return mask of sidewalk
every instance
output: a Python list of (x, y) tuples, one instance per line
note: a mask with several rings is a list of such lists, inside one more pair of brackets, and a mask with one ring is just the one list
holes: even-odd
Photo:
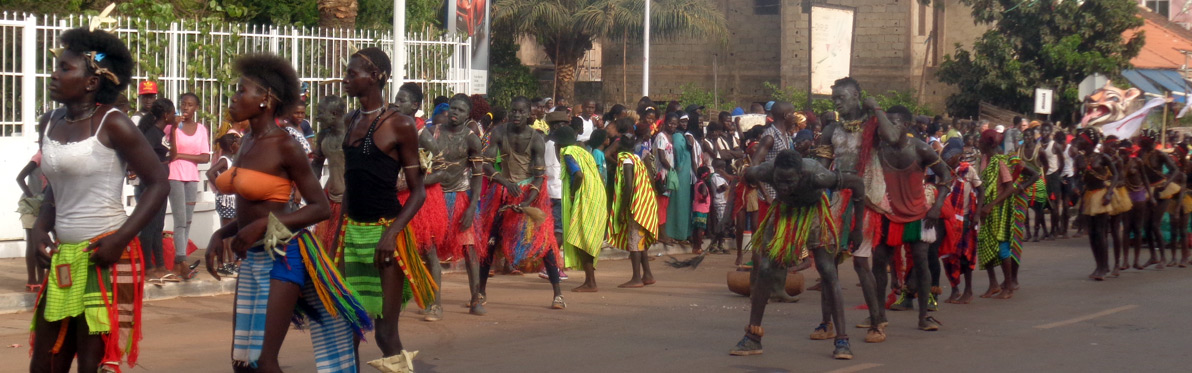
[[(0, 258), (0, 314), (4, 314), (31, 311), (35, 302), (35, 294), (25, 292), (24, 288), (27, 275), (24, 258)], [(201, 264), (198, 275), (190, 281), (167, 284), (163, 286), (145, 285), (145, 301), (170, 299), (182, 297), (201, 297), (234, 293), (236, 283), (234, 279), (226, 278), (218, 282), (207, 273)], [(649, 251), (651, 255), (673, 255), (690, 253), (690, 246), (667, 245), (655, 244)], [(619, 260), (627, 258), (627, 252), (606, 247), (601, 253), (600, 260)], [(444, 273), (463, 272), (461, 260), (453, 263), (445, 264)], [(202, 260), (205, 250), (199, 249), (186, 261)]]

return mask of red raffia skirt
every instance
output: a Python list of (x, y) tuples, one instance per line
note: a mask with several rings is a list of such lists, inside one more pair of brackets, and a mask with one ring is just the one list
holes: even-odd
[(338, 248), (339, 239), (342, 233), (342, 225), (344, 217), (342, 210), (342, 202), (334, 202), (329, 200), (329, 204), (331, 212), (330, 218), (319, 223), (315, 226), (314, 235), (324, 251), (329, 257), (334, 258), (338, 257), (336, 252)]
[[(442, 260), (443, 249), (446, 245), (448, 216), (442, 189), (439, 184), (426, 186), (426, 199), (423, 205), (409, 224), (417, 240), (418, 251), (423, 254), (432, 247), (436, 248)], [(409, 191), (398, 191), (398, 198), (404, 206), (409, 197)]]
[(441, 260), (464, 257), (464, 247), (476, 245), (475, 239), (479, 227), (478, 216), (474, 214), (469, 228), (462, 229), (463, 218), (470, 203), (470, 198), (467, 192), (443, 192), (449, 224), (446, 230), (443, 245), (438, 247), (438, 253)]
[[(485, 180), (479, 205), (479, 215), (476, 219), (480, 226), (475, 229), (478, 255), (483, 259), (493, 254), (486, 243), (494, 239), (495, 249), (501, 251), (515, 267), (527, 261), (540, 258), (544, 255), (557, 255), (558, 247), (553, 232), (553, 216), (544, 181), (538, 185), (539, 192), (536, 199), (528, 206), (538, 209), (546, 216), (541, 223), (533, 221), (525, 214), (509, 209), (501, 210), (501, 206), (521, 204), (531, 188), (529, 184), (521, 185), (521, 195), (515, 198), (511, 195), (498, 183)], [(498, 231), (498, 236), (490, 237)], [(498, 222), (500, 227), (494, 227)]]

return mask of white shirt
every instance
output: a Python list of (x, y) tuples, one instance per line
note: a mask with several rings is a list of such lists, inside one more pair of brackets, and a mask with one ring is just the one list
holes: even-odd
[(1071, 146), (1070, 142), (1069, 144), (1066, 144), (1063, 154), (1064, 160), (1064, 164), (1061, 176), (1066, 177), (1070, 177), (1074, 176), (1074, 169), (1073, 160), (1069, 153)]
[(547, 177), (547, 181), (548, 197), (552, 199), (562, 199), (562, 183), (560, 178), (561, 170), (561, 166), (555, 149), (555, 145), (553, 141), (548, 140), (545, 144), (545, 173)]
[(593, 119), (592, 121), (591, 117), (585, 118), (581, 117), (583, 124), (583, 132), (577, 136), (577, 140), (581, 142), (585, 142), (589, 140), (591, 136), (595, 129)]

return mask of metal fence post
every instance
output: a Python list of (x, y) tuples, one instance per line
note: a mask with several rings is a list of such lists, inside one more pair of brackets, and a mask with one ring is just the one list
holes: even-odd
[(39, 132), (36, 128), (37, 116), (37, 89), (36, 65), (38, 49), (37, 34), (37, 17), (32, 15), (26, 15), (22, 31), (21, 54), (22, 58), (21, 69), (21, 118), (22, 126), (21, 130), (24, 136), (36, 138)]

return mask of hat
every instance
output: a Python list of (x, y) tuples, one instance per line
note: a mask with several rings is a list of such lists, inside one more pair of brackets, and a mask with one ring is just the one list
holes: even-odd
[(766, 103), (764, 107), (766, 112), (772, 111), (772, 107), (774, 106), (775, 102), (776, 101), (770, 101)]
[(998, 125), (994, 128), (997, 133), (1004, 133), (1005, 129), (1005, 126), (1003, 125)]
[(731, 113), (731, 116), (737, 116), (744, 115), (744, 111), (741, 107), (737, 107), (733, 109)]
[(139, 86), (138, 95), (158, 94), (158, 87), (155, 81), (142, 81)]
[(546, 114), (544, 119), (548, 124), (558, 122), (565, 122), (570, 123), (572, 117), (567, 113), (563, 111), (554, 111)]
[(446, 113), (449, 109), (449, 105), (445, 103), (441, 103), (435, 107), (432, 113), (431, 119), (432, 119), (442, 113)]

